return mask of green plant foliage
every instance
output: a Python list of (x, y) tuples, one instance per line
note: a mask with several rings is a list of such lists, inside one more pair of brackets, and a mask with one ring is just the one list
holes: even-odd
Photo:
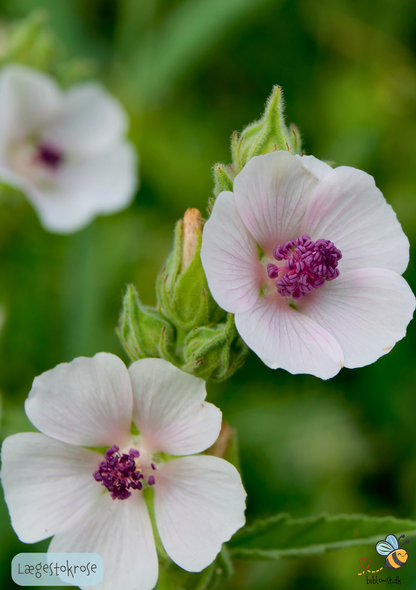
[(230, 580), (234, 572), (233, 566), (229, 556), (227, 548), (224, 544), (222, 549), (213, 563), (209, 566), (199, 573), (191, 573), (183, 570), (170, 561), (161, 567), (159, 581), (155, 590), (214, 590), (222, 586), (222, 584)]
[(159, 275), (156, 282), (157, 308), (142, 305), (134, 286), (129, 286), (125, 295), (117, 333), (127, 353), (132, 360), (137, 360), (148, 356), (162, 358), (171, 362), (185, 371), (201, 378), (222, 381), (234, 374), (243, 364), (248, 353), (248, 349), (237, 332), (233, 315), (225, 313), (215, 302), (210, 292), (200, 258), (201, 238), (201, 229), (199, 220), (196, 228), (192, 225), (200, 213), (196, 210), (191, 210), (192, 221), (191, 226), (185, 224), (186, 214), (183, 221), (178, 221), (175, 227), (173, 249)]
[(344, 515), (334, 516), (324, 515), (299, 519), (292, 519), (288, 514), (281, 514), (264, 520), (260, 520), (236, 533), (228, 545), (232, 557), (241, 559), (258, 560), (272, 560), (288, 557), (298, 557), (323, 554), (328, 551), (359, 546), (372, 545), (383, 539), (389, 534), (395, 534), (397, 537), (404, 533), (411, 537), (416, 535), (416, 521), (396, 519), (392, 517), (373, 517), (362, 515)]
[[(26, 199), (1, 192), (0, 239), (0, 302), (8, 312), (0, 337), (0, 384), (3, 406), (2, 437), (32, 428), (22, 409), (34, 377), (62, 362), (101, 351), (124, 355), (114, 329), (126, 285), (137, 285), (142, 305), (156, 309), (155, 282), (171, 248), (172, 229), (188, 206), (203, 210), (212, 191), (211, 169), (216, 161), (229, 162), (229, 133), (256, 119), (271, 88), (278, 83), (285, 89), (287, 120), (300, 124), (305, 152), (338, 165), (355, 166), (371, 174), (395, 211), (411, 243), (410, 264), (405, 277), (415, 292), (416, 278), (416, 152), (414, 148), (416, 133), (416, 25), (413, 1), (333, 0), (51, 0), (0, 0), (0, 49), (9, 26), (28, 18), (34, 9), (48, 12), (47, 25), (57, 37), (68, 61), (84, 58), (97, 62), (100, 81), (126, 103), (131, 120), (130, 134), (140, 153), (140, 188), (134, 204), (124, 212), (98, 220), (73, 236), (61, 237), (44, 232)], [(249, 497), (247, 516), (249, 521), (287, 512), (296, 520), (309, 514), (364, 513), (416, 520), (415, 361), (416, 329), (413, 321), (404, 340), (373, 365), (352, 371), (343, 369), (337, 377), (324, 384), (314, 377), (269, 370), (251, 353), (243, 369), (225, 383), (208, 383), (208, 400), (220, 407), (226, 420), (238, 429), (242, 472)], [(273, 561), (234, 561), (235, 576), (220, 586), (226, 590), (350, 590), (357, 587), (358, 558), (366, 555), (357, 545), (328, 554)], [(21, 544), (15, 534), (0, 490), (0, 587), (11, 590), (10, 563), (17, 552), (46, 551), (50, 540), (34, 545)], [(409, 549), (409, 562), (400, 571), (403, 588), (412, 588), (416, 575), (412, 539)], [(230, 190), (230, 179), (223, 176), (218, 190)]]

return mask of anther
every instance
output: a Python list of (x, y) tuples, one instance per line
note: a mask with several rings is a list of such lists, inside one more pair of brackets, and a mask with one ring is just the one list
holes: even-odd
[(278, 261), (286, 260), (285, 266), (279, 266), (269, 263), (267, 270), (269, 278), (277, 279), (276, 286), (280, 295), (299, 300), (305, 295), (320, 287), (327, 281), (333, 280), (339, 276), (338, 263), (342, 256), (341, 252), (330, 240), (318, 239), (315, 243), (308, 235), (304, 235), (282, 245), (278, 245), (273, 252), (274, 258)]

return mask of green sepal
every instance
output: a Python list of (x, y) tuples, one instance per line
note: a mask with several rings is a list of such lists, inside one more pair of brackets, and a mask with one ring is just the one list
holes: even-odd
[(167, 259), (165, 267), (162, 269), (157, 278), (156, 285), (156, 291), (158, 306), (167, 318), (171, 313), (171, 295), (174, 289), (175, 283), (179, 274), (182, 262), (182, 222), (181, 220), (176, 223), (174, 231), (174, 236), (173, 249)]
[(225, 322), (209, 326), (203, 326), (195, 328), (188, 334), (183, 343), (183, 352), (184, 364), (182, 369), (204, 379), (210, 378), (216, 381), (221, 381), (227, 379), (241, 367), (248, 353), (248, 349), (236, 331), (233, 314), (228, 314)]
[(200, 257), (202, 234), (198, 233), (194, 257), (186, 269), (182, 270), (182, 252), (183, 248), (182, 229), (182, 221), (178, 221), (175, 228), (174, 241), (174, 248), (169, 256), (165, 267), (159, 275), (156, 286), (158, 303), (161, 313), (179, 330), (187, 332), (197, 326), (205, 325), (220, 320), (225, 314), (215, 302), (210, 293)]
[(292, 123), (290, 126), (290, 135), (292, 142), (293, 147), (296, 154), (301, 154), (302, 152), (302, 137), (300, 132), (296, 125)]
[(151, 357), (163, 358), (172, 362), (176, 362), (174, 357), (175, 345), (175, 330), (168, 320), (162, 316), (160, 312), (152, 307), (143, 305), (140, 301), (137, 291), (133, 285), (128, 285), (123, 301), (123, 306), (118, 328), (117, 332), (121, 342), (130, 358), (134, 361), (139, 359)]
[(274, 560), (286, 557), (298, 557), (322, 554), (331, 550), (336, 550), (356, 546), (374, 545), (389, 534), (394, 534), (398, 537), (404, 533), (408, 536), (416, 536), (416, 521), (397, 519), (393, 517), (374, 517), (363, 515), (346, 515), (330, 516), (325, 514), (312, 517), (293, 519), (287, 514), (280, 514), (264, 520), (255, 521), (252, 525), (240, 529), (232, 538), (228, 545), (231, 557), (240, 559), (253, 560)]
[(215, 199), (222, 191), (233, 191), (233, 180), (235, 176), (231, 167), (220, 163), (216, 163), (213, 168), (214, 188), (213, 192)]
[(284, 150), (294, 154), (301, 152), (301, 140), (300, 133), (294, 125), (289, 130), (285, 123), (284, 116), (284, 102), (282, 90), (280, 86), (275, 86), (266, 104), (265, 112), (261, 118), (246, 127), (240, 134), (234, 133), (232, 138), (231, 149), (233, 158), (232, 169), (236, 175), (252, 157), (268, 153), (279, 150)]

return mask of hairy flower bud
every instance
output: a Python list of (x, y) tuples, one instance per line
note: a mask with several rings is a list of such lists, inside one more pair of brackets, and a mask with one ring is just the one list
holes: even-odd
[[(234, 178), (239, 173), (249, 160), (255, 156), (275, 151), (282, 150), (295, 154), (301, 154), (301, 134), (295, 125), (286, 126), (284, 118), (284, 103), (282, 87), (276, 85), (267, 101), (264, 114), (260, 119), (250, 124), (240, 133), (236, 131), (232, 134), (231, 142), (232, 164), (227, 166), (223, 164), (216, 164), (213, 169), (214, 185), (214, 198), (223, 191), (232, 191)], [(211, 211), (213, 203), (209, 202), (209, 212)]]
[(214, 186), (214, 196), (217, 197), (221, 192), (226, 191), (233, 191), (233, 182), (235, 175), (234, 168), (230, 165), (228, 166), (217, 162), (213, 168)]
[(202, 231), (202, 222), (201, 215), (198, 209), (194, 208), (189, 208), (185, 213), (182, 223), (182, 259), (181, 270), (184, 271), (188, 268), (194, 257), (198, 247), (199, 237)]
[(156, 286), (158, 304), (156, 309), (142, 304), (134, 287), (130, 284), (125, 295), (117, 333), (129, 357), (133, 360), (149, 357), (162, 358), (169, 361), (186, 372), (201, 378), (221, 381), (232, 375), (244, 362), (248, 349), (236, 331), (233, 315), (227, 313), (216, 304), (209, 290), (200, 257), (201, 237), (203, 221), (200, 212), (196, 209), (187, 209), (183, 219), (176, 224), (174, 236), (174, 246), (158, 278)]
[(201, 215), (197, 209), (188, 209), (183, 220), (178, 221), (175, 230), (173, 250), (169, 256), (166, 265), (162, 270), (157, 281), (157, 291), (158, 305), (161, 312), (176, 328), (187, 332), (195, 327), (209, 324), (222, 318), (225, 314), (214, 301), (209, 291), (200, 258), (200, 254), (202, 223)]
[(190, 331), (184, 342), (183, 355), (185, 362), (183, 369), (205, 379), (209, 378), (221, 381), (227, 379), (242, 366), (248, 353), (248, 349), (236, 331), (233, 314), (228, 314), (226, 321), (214, 325), (197, 327)]
[(133, 285), (129, 285), (123, 300), (123, 307), (117, 332), (120, 339), (128, 355), (133, 361), (138, 360), (143, 358), (154, 357), (162, 358), (166, 360), (173, 361), (175, 342), (175, 332), (173, 326), (161, 315), (159, 311), (149, 306), (146, 306), (141, 303), (136, 290)]

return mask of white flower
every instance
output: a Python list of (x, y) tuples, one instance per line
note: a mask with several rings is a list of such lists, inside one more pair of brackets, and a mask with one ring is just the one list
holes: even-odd
[(132, 144), (125, 139), (128, 123), (126, 115), (120, 104), (99, 84), (90, 82), (74, 86), (65, 92), (61, 91), (54, 80), (46, 74), (18, 65), (4, 67), (0, 74), (0, 180), (24, 192), (38, 214), (42, 224), (47, 230), (58, 233), (69, 233), (87, 225), (98, 213), (109, 214), (123, 209), (131, 202), (137, 186), (136, 169), (136, 154)]
[(352, 368), (368, 365), (386, 353), (404, 336), (415, 307), (415, 298), (406, 281), (400, 276), (406, 269), (409, 258), (409, 243), (393, 211), (368, 174), (350, 167), (333, 168), (311, 156), (295, 156), (282, 151), (252, 158), (234, 180), (234, 191), (219, 194), (203, 233), (201, 256), (210, 289), (217, 303), (228, 312), (234, 313), (237, 330), (248, 346), (271, 368), (283, 368), (294, 374), (309, 373), (325, 379), (332, 377), (344, 366)]
[[(128, 371), (119, 357), (101, 352), (93, 358), (78, 358), (68, 364), (62, 364), (36, 378), (25, 406), (29, 419), (42, 433), (21, 433), (9, 437), (3, 442), (1, 478), (13, 526), (21, 541), (31, 543), (55, 535), (49, 547), (50, 552), (94, 552), (104, 560), (104, 580), (96, 586), (100, 590), (150, 590), (156, 583), (158, 576), (158, 561), (150, 518), (143, 494), (144, 489), (152, 485), (157, 528), (165, 550), (174, 562), (184, 569), (194, 572), (200, 571), (211, 563), (224, 543), (244, 524), (245, 492), (238, 472), (230, 463), (213, 456), (193, 454), (202, 452), (214, 443), (220, 431), (221, 413), (215, 406), (204, 401), (206, 394), (204, 381), (182, 372), (162, 359), (145, 359), (134, 362)], [(110, 448), (105, 454), (81, 447)], [(182, 456), (165, 462), (165, 454)], [(131, 435), (132, 420), (140, 435)]]

